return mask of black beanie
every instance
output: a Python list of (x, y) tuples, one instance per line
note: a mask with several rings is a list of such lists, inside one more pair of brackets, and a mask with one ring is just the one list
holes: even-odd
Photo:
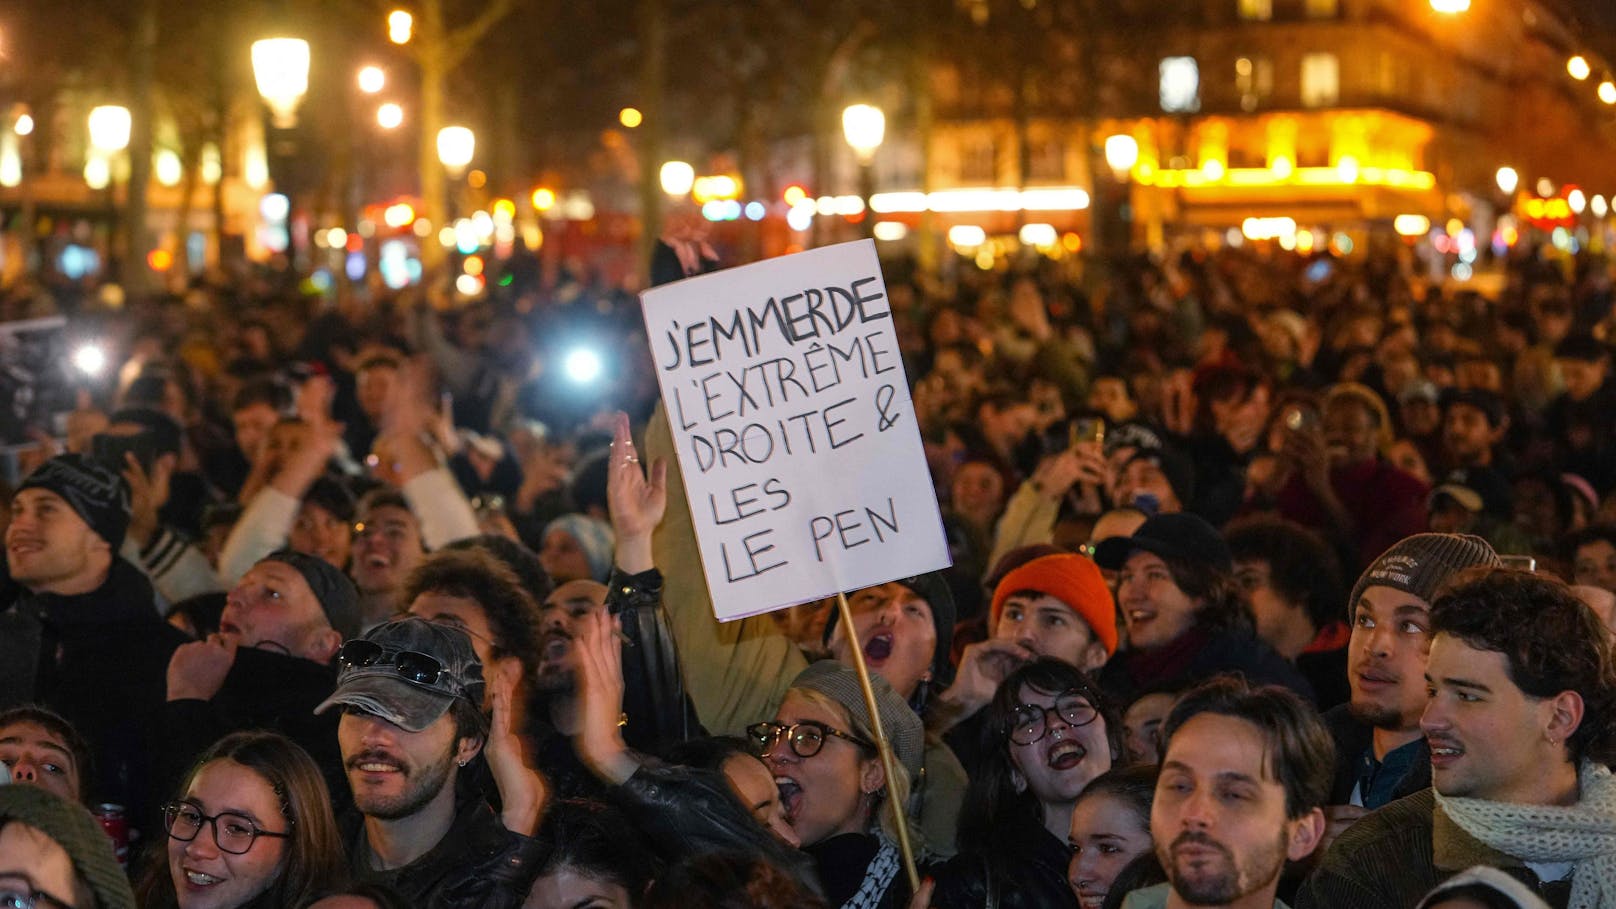
[(278, 561), (293, 567), (301, 574), (319, 603), (329, 623), (342, 637), (344, 641), (359, 637), (362, 623), (359, 596), (356, 588), (348, 576), (322, 559), (288, 549), (281, 549), (265, 557), (263, 561)]
[(1364, 571), (1352, 590), (1347, 609), (1350, 617), (1362, 593), (1371, 586), (1384, 586), (1410, 594), (1430, 604), (1444, 584), (1459, 571), (1479, 566), (1498, 567), (1502, 564), (1493, 547), (1480, 537), (1462, 534), (1424, 533), (1404, 538), (1386, 550)]
[(126, 482), (119, 474), (80, 454), (64, 454), (52, 458), (35, 469), (18, 487), (18, 492), (32, 488), (44, 489), (59, 496), (116, 552), (123, 542), (131, 517), (130, 492)]

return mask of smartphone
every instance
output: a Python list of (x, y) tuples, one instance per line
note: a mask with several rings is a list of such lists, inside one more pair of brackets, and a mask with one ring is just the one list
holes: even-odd
[(1317, 428), (1319, 424), (1318, 414), (1310, 409), (1297, 406), (1289, 407), (1284, 416), (1284, 422), (1287, 429), (1293, 432), (1301, 433), (1310, 432)]
[(147, 431), (126, 435), (99, 433), (91, 438), (91, 458), (118, 474), (128, 467), (124, 454), (133, 454), (145, 472), (150, 473), (158, 454), (154, 439)]
[(1099, 417), (1080, 417), (1072, 421), (1069, 425), (1069, 446), (1075, 449), (1079, 444), (1087, 442), (1103, 445), (1106, 429), (1104, 419)]

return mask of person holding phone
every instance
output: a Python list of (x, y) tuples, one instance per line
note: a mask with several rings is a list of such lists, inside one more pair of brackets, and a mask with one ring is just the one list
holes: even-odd
[(1421, 481), (1391, 464), (1382, 453), (1391, 443), (1391, 420), (1385, 404), (1372, 389), (1353, 383), (1340, 383), (1325, 392), (1321, 414), (1296, 405), (1282, 416), (1283, 458), (1292, 463), (1291, 475), (1277, 496), (1278, 514), (1324, 535), (1334, 544), (1352, 570), (1359, 568), (1400, 539), (1427, 530), (1425, 503), (1429, 489)]

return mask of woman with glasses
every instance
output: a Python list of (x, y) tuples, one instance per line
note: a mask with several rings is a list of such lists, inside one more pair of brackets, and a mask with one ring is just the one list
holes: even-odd
[(1067, 882), (1068, 851), (1067, 840), (1074, 805), (1085, 788), (1122, 756), (1121, 725), (1096, 687), (1080, 671), (1065, 662), (1045, 658), (1023, 665), (1005, 678), (986, 711), (980, 751), (985, 758), (968, 788), (960, 819), (960, 855), (933, 870), (938, 885), (932, 904), (939, 909), (974, 907), (1076, 907), (1076, 899)]
[(168, 837), (166, 852), (152, 863), (141, 885), (141, 905), (147, 909), (253, 909), (301, 905), (342, 883), (345, 872), (344, 850), (333, 815), (329, 793), (313, 760), (293, 742), (277, 734), (257, 731), (227, 735), (201, 757), (182, 784), (179, 797), (163, 806), (163, 825)]
[(904, 906), (909, 891), (897, 845), (897, 825), (907, 823), (906, 812), (911, 777), (918, 773), (924, 746), (921, 721), (880, 675), (872, 675), (878, 713), (896, 760), (896, 779), (887, 779), (875, 744), (868, 711), (854, 670), (832, 659), (812, 664), (793, 681), (772, 722), (757, 723), (747, 728), (749, 740), (773, 773), (787, 819), (803, 848), (813, 859), (829, 906), (882, 907)]

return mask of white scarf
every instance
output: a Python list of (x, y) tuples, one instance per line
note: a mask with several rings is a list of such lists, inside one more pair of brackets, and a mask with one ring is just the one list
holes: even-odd
[(1524, 805), (1469, 798), (1447, 798), (1433, 788), (1437, 804), (1465, 832), (1490, 847), (1524, 862), (1569, 863), (1573, 866), (1572, 889), (1568, 909), (1616, 909), (1616, 776), (1604, 765), (1584, 761), (1580, 775), (1580, 799), (1574, 806)]

